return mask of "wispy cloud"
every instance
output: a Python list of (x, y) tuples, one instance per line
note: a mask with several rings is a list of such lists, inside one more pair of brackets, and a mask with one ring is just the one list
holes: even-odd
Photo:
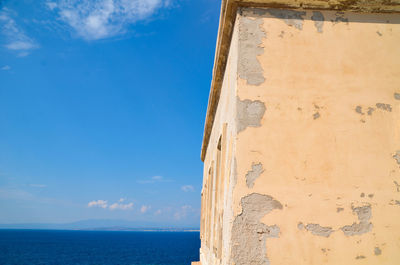
[(110, 211), (111, 210), (129, 210), (133, 209), (134, 204), (132, 203), (122, 204), (124, 203), (115, 203), (109, 206)]
[(40, 184), (31, 184), (28, 186), (36, 188), (46, 188), (47, 186), (48, 185)]
[(96, 201), (92, 201), (88, 203), (88, 207), (99, 207), (104, 209), (108, 207), (108, 202), (105, 200), (98, 200)]
[(181, 208), (177, 210), (174, 215), (174, 218), (177, 220), (185, 219), (188, 215), (190, 213), (196, 212), (195, 211), (195, 210), (192, 206), (188, 205), (184, 205), (180, 207)]
[(185, 192), (193, 192), (194, 191), (194, 187), (191, 185), (185, 185), (181, 187), (181, 190)]
[(4, 47), (12, 51), (16, 51), (20, 57), (27, 56), (32, 49), (38, 48), (38, 44), (31, 38), (26, 35), (26, 34), (16, 22), (13, 17), (14, 15), (12, 11), (7, 8), (3, 7), (0, 11), (0, 20), (1, 34), (4, 35), (6, 42), (4, 45)]
[(11, 67), (8, 65), (4, 65), (6, 66), (1, 67), (1, 70), (6, 71), (11, 70)]
[(151, 184), (161, 182), (170, 182), (173, 180), (167, 179), (166, 179), (162, 176), (153, 176), (151, 177), (150, 177), (146, 179), (138, 180), (137, 183), (142, 184)]
[(125, 203), (123, 202), (127, 199), (122, 198), (118, 200), (119, 201), (110, 205), (109, 205), (107, 200), (95, 200), (88, 203), (88, 207), (90, 208), (93, 207), (97, 207), (105, 209), (114, 210), (129, 210), (133, 209), (134, 204), (132, 202), (130, 203)]
[(151, 206), (144, 205), (140, 208), (140, 212), (144, 214), (145, 213), (149, 210), (150, 210)]
[(47, 1), (47, 7), (51, 10), (57, 12), (60, 19), (68, 24), (76, 33), (80, 37), (87, 40), (96, 40), (103, 39), (119, 35), (125, 33), (130, 25), (138, 21), (144, 20), (149, 18), (156, 14), (159, 9), (171, 7), (171, 0), (89, 0), (85, 1), (77, 0), (58, 0), (56, 1)]

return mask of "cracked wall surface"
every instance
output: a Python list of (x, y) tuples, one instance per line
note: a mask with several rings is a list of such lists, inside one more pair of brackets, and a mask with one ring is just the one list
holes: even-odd
[[(306, 11), (259, 8), (243, 8), (238, 12), (224, 81), (205, 161), (205, 172), (217, 157), (219, 140), (226, 122), (229, 137), (222, 171), (224, 175), (222, 254), (218, 257), (218, 242), (201, 248), (202, 265), (243, 264), (310, 265), (373, 264), (396, 265), (400, 258), (399, 240), (400, 236), (400, 163), (400, 67), (400, 16), (393, 14), (366, 14), (313, 10)], [(209, 236), (214, 237), (218, 232), (211, 232)]]

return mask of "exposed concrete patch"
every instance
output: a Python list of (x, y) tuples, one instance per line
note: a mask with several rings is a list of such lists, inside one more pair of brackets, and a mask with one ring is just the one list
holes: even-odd
[(322, 13), (323, 12), (317, 11), (313, 11), (313, 16), (312, 14), (311, 18), (314, 22), (314, 24), (316, 28), (319, 33), (323, 33), (323, 27), (325, 18), (324, 17)]
[(335, 20), (332, 20), (333, 24), (336, 24), (340, 22), (346, 23), (348, 24), (349, 22), (348, 18), (346, 18), (344, 17), (345, 13), (343, 12), (338, 12), (335, 14), (336, 16)]
[(362, 107), (360, 106), (356, 106), (355, 111), (358, 113), (362, 115), (364, 115), (364, 113), (362, 111)]
[(320, 118), (320, 116), (319, 112), (317, 112), (313, 114), (313, 119), (315, 120), (319, 118)]
[(356, 259), (365, 259), (366, 257), (362, 255), (360, 255), (355, 258)]
[(262, 164), (260, 163), (257, 164), (253, 163), (252, 166), (252, 170), (248, 171), (246, 175), (246, 183), (249, 188), (253, 188), (255, 180), (261, 175), (264, 171)]
[(238, 98), (237, 99), (237, 131), (238, 133), (244, 130), (248, 127), (260, 127), (261, 125), (261, 120), (266, 110), (265, 104), (259, 100), (253, 101), (247, 99), (242, 101)]
[(400, 192), (400, 184), (396, 181), (394, 181), (394, 183), (396, 187), (397, 192)]
[(400, 206), (400, 201), (398, 199), (397, 201), (396, 199), (395, 204)]
[(240, 78), (247, 80), (247, 84), (252, 85), (259, 85), (264, 83), (265, 79), (263, 75), (263, 70), (261, 65), (257, 58), (264, 53), (264, 48), (260, 47), (262, 40), (266, 35), (261, 26), (263, 23), (263, 19), (259, 18), (255, 19), (251, 19), (246, 17), (241, 17), (239, 23), (239, 44), (238, 67), (238, 73)]
[(266, 13), (267, 12), (271, 15), (276, 18), (283, 19), (284, 21), (287, 25), (292, 26), (300, 30), (304, 29), (303, 28), (304, 18), (302, 17), (306, 15), (306, 11), (283, 10), (285, 9), (266, 9)]
[(374, 252), (374, 254), (378, 256), (379, 254), (380, 256), (382, 252), (380, 248), (379, 247), (375, 247)]
[(341, 229), (346, 236), (352, 236), (359, 235), (370, 232), (371, 231), (373, 226), (371, 222), (369, 222), (370, 219), (372, 215), (371, 206), (362, 206), (364, 207), (359, 207), (353, 208), (353, 213), (356, 213), (358, 217), (359, 223), (353, 223), (352, 225), (344, 226)]
[(318, 224), (307, 224), (305, 227), (307, 231), (309, 231), (314, 235), (318, 236), (329, 237), (331, 233), (335, 232), (334, 231), (331, 227), (323, 227)]
[(303, 230), (304, 228), (304, 224), (301, 222), (299, 222), (297, 226), (299, 230)]
[(394, 93), (394, 97), (396, 100), (400, 100), (400, 93)]
[(375, 111), (375, 109), (371, 107), (369, 107), (368, 110), (367, 114), (370, 116), (372, 115), (373, 111)]
[(390, 104), (380, 103), (376, 103), (376, 107), (383, 110), (390, 112), (392, 111), (392, 108)]
[(393, 157), (396, 161), (398, 165), (399, 164), (400, 166), (400, 151), (399, 150), (395, 152), (397, 153), (394, 155), (393, 156)]
[(235, 218), (232, 228), (232, 260), (235, 265), (269, 265), (270, 263), (267, 255), (266, 242), (267, 238), (275, 238), (279, 237), (280, 230), (278, 225), (268, 226), (260, 222), (260, 219), (267, 214), (276, 209), (282, 209), (283, 207), (281, 203), (270, 196), (256, 193), (249, 194), (241, 199), (242, 213)]

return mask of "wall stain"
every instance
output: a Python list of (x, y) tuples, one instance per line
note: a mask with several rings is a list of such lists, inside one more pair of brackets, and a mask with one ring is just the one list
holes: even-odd
[(325, 18), (324, 17), (322, 13), (323, 12), (317, 11), (313, 11), (313, 16), (312, 14), (311, 18), (314, 22), (314, 24), (316, 28), (319, 33), (323, 33), (323, 27)]
[(257, 164), (253, 163), (252, 165), (252, 169), (251, 170), (247, 172), (246, 177), (246, 183), (248, 187), (249, 188), (253, 188), (255, 180), (261, 175), (264, 171), (262, 164), (263, 163), (259, 163)]
[(359, 235), (370, 232), (372, 230), (373, 226), (371, 222), (369, 222), (369, 221), (372, 216), (371, 206), (370, 205), (366, 206), (353, 208), (352, 207), (353, 213), (357, 214), (359, 222), (360, 223), (354, 223), (351, 225), (344, 226), (340, 228), (346, 236), (352, 236)]
[(394, 93), (394, 97), (396, 100), (400, 100), (400, 93)]
[(264, 115), (266, 108), (264, 103), (258, 100), (252, 101), (247, 99), (243, 101), (237, 98), (237, 125), (237, 133), (238, 133), (244, 130), (248, 127), (261, 127), (261, 120)]
[(393, 155), (393, 157), (396, 161), (398, 165), (399, 164), (400, 166), (400, 150), (396, 151), (396, 153), (397, 154)]
[(246, 265), (250, 264), (257, 265), (269, 265), (270, 263), (267, 254), (266, 244), (267, 238), (279, 238), (280, 228), (276, 225), (268, 226), (260, 221), (262, 217), (274, 210), (280, 209), (284, 208), (281, 203), (270, 196), (256, 193), (251, 194), (246, 196), (241, 199), (242, 212), (234, 220), (232, 228), (232, 260), (235, 265)]
[(356, 259), (365, 259), (366, 257), (362, 255), (360, 255), (355, 258)]
[(337, 209), (337, 213), (338, 212), (344, 211), (344, 208), (338, 207)]
[(319, 118), (320, 118), (320, 116), (319, 112), (317, 112), (313, 114), (313, 119), (315, 120)]
[(298, 29), (298, 30), (302, 30), (303, 28), (304, 18), (302, 17), (306, 15), (306, 12), (304, 11), (287, 10), (281, 9), (266, 9), (266, 10), (262, 12), (267, 12), (274, 17), (280, 19), (282, 19), (287, 25), (292, 26)]
[(356, 106), (355, 111), (358, 113), (362, 115), (364, 115), (364, 113), (362, 111), (362, 107), (360, 106)]
[(378, 31), (377, 31), (375, 32), (380, 36), (384, 35), (380, 32)]

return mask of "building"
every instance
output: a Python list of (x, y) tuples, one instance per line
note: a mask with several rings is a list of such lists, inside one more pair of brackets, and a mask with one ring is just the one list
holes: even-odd
[(400, 0), (223, 0), (212, 83), (207, 114), (201, 157), (204, 162), (204, 178), (202, 192), (201, 237), (200, 264), (205, 265), (233, 264), (237, 265), (340, 264), (400, 264)]

